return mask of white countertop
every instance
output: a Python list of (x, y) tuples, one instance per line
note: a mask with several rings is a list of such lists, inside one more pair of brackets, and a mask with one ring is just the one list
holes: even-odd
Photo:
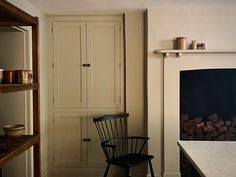
[(236, 142), (234, 141), (178, 141), (178, 144), (181, 150), (192, 164), (202, 177), (236, 177)]

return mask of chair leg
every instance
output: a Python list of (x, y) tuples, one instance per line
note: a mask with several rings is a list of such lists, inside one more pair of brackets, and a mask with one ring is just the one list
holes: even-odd
[(149, 168), (150, 166), (151, 177), (155, 177), (154, 174), (152, 164), (150, 159), (149, 161)]
[(104, 177), (107, 177), (108, 172), (110, 165), (110, 163), (108, 163), (106, 169), (105, 174), (104, 172)]
[(127, 166), (125, 169), (125, 177), (129, 177), (129, 168)]

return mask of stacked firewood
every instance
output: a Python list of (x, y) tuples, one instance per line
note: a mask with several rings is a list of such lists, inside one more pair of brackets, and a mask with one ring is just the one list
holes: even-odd
[(216, 113), (213, 114), (207, 117), (197, 117), (191, 118), (186, 114), (182, 114), (180, 119), (181, 139), (182, 140), (217, 140), (221, 141), (226, 140), (236, 140), (236, 117), (233, 117), (229, 120), (224, 120)]
[[(236, 139), (236, 117), (233, 117), (227, 120), (223, 119), (216, 113), (212, 114), (213, 115), (202, 117), (198, 116), (192, 117), (190, 118), (188, 114), (182, 114), (180, 120), (180, 134), (181, 140), (209, 140), (228, 141), (226, 140), (235, 141)], [(181, 153), (180, 164), (182, 177), (189, 176), (189, 170), (191, 165), (190, 164), (185, 156)]]

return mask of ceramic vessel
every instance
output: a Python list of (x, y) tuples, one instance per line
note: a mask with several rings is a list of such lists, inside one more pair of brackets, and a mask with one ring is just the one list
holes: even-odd
[(187, 38), (185, 37), (177, 37), (176, 40), (176, 49), (182, 50), (186, 50), (187, 48)]
[(5, 133), (7, 137), (12, 138), (17, 138), (21, 136), (22, 136), (23, 132), (24, 134), (25, 126), (22, 124), (11, 124), (3, 126), (3, 130)]

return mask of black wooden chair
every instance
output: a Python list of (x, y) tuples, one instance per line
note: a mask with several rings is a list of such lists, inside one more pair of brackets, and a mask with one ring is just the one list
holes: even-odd
[(101, 145), (106, 158), (107, 166), (104, 177), (107, 177), (108, 172), (110, 165), (113, 165), (123, 167), (125, 170), (125, 177), (129, 177), (129, 168), (140, 165), (145, 163), (149, 163), (150, 170), (151, 174), (151, 177), (154, 177), (154, 174), (151, 161), (154, 157), (150, 155), (143, 154), (143, 150), (149, 138), (147, 137), (132, 136), (128, 136), (127, 119), (129, 115), (127, 112), (126, 114), (112, 115), (106, 115), (93, 119), (94, 122), (98, 131), (99, 136), (101, 140)]

